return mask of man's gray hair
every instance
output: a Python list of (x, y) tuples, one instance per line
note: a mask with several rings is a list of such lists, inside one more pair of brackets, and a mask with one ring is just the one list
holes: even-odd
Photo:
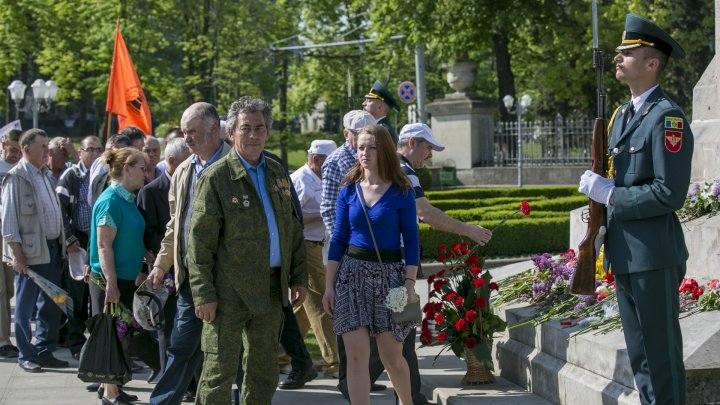
[(205, 102), (198, 102), (192, 106), (193, 108), (188, 118), (189, 119), (201, 118), (204, 122), (207, 129), (211, 128), (215, 124), (220, 125), (220, 119), (219, 115), (215, 106), (209, 103)]
[(48, 148), (51, 150), (63, 149), (62, 143), (64, 139), (65, 138), (59, 137), (54, 137), (49, 141)]
[(253, 113), (258, 112), (262, 113), (268, 132), (272, 125), (272, 110), (270, 105), (264, 101), (258, 98), (250, 96), (243, 96), (231, 104), (228, 114), (226, 124), (229, 133), (235, 130), (238, 116), (241, 113)]
[(426, 142), (426, 140), (421, 138), (415, 137), (409, 137), (407, 138), (403, 138), (399, 139), (399, 140), (396, 147), (398, 149), (407, 147), (411, 138), (415, 138), (416, 144), (418, 146), (422, 144), (424, 142)]
[(20, 143), (21, 147), (29, 146), (35, 142), (38, 136), (46, 138), (49, 136), (45, 131), (41, 129), (34, 128), (28, 130), (23, 133), (20, 139)]
[(176, 138), (171, 140), (168, 144), (165, 149), (165, 154), (166, 158), (171, 156), (177, 159), (181, 156), (189, 152), (189, 149), (184, 139), (182, 138)]

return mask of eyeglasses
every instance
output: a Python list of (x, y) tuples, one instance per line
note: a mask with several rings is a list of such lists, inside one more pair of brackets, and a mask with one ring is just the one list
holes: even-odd
[(88, 147), (86, 148), (81, 148), (81, 150), (82, 150), (89, 153), (101, 153), (103, 152), (103, 148), (99, 147)]

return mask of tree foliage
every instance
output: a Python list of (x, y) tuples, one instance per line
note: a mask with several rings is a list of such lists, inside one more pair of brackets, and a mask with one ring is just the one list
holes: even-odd
[[(383, 81), (393, 93), (401, 81), (415, 81), (414, 51), (419, 43), (425, 47), (427, 102), (444, 97), (450, 90), (445, 81), (444, 64), (469, 59), (478, 63), (473, 93), (498, 107), (499, 115), (504, 113), (500, 100), (506, 94), (531, 94), (534, 99), (530, 118), (552, 118), (558, 112), (567, 117), (591, 117), (595, 115), (595, 74), (592, 68), (590, 0), (448, 0), (426, 1), (394, 0), (261, 0), (251, 1), (221, 0), (0, 0), (0, 82), (7, 86), (14, 78), (29, 83), (36, 78), (53, 79), (60, 87), (56, 104), (64, 115), (77, 118), (86, 132), (100, 131), (107, 117), (104, 110), (113, 46), (113, 33), (118, 20), (157, 124), (177, 125), (181, 112), (192, 102), (203, 100), (215, 103), (222, 114), (238, 96), (250, 94), (274, 101), (276, 119), (284, 121), (311, 112), (319, 100), (327, 103), (326, 131), (339, 133), (341, 116), (349, 109), (361, 108), (362, 97), (376, 79)], [(688, 58), (670, 62), (662, 80), (665, 90), (689, 113), (691, 109), (692, 88), (713, 56), (714, 9), (712, 0), (600, 0), (600, 44), (606, 55), (608, 110), (629, 98), (627, 88), (614, 79), (614, 47), (619, 43), (626, 12), (632, 12), (646, 16), (668, 30), (686, 49)], [(367, 44), (284, 51), (286, 46), (367, 40)], [(282, 108), (278, 100), (287, 79), (287, 105)], [(404, 112), (390, 116), (399, 127), (407, 120)], [(97, 125), (93, 127), (84, 121), (89, 115)], [(394, 35), (404, 35), (403, 39), (390, 39)]]

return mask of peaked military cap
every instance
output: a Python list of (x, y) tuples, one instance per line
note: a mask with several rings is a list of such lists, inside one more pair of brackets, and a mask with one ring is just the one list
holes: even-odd
[(394, 110), (399, 113), (400, 107), (399, 105), (392, 95), (387, 89), (381, 82), (376, 80), (373, 86), (370, 90), (368, 94), (366, 94), (364, 98), (379, 99), (383, 101)]
[(654, 47), (667, 55), (679, 59), (685, 58), (685, 50), (665, 31), (647, 19), (635, 14), (627, 14), (625, 22), (625, 30), (623, 34), (622, 43), (615, 49), (618, 51), (644, 46)]

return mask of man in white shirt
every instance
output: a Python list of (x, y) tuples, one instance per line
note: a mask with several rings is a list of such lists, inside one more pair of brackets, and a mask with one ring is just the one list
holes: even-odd
[(292, 174), (291, 178), (302, 208), (305, 244), (307, 253), (308, 275), (308, 295), (302, 306), (296, 309), (296, 313), (304, 310), (317, 339), (324, 362), (323, 368), (326, 376), (336, 375), (338, 370), (338, 355), (336, 338), (333, 331), (332, 320), (324, 311), (322, 303), (325, 287), (325, 268), (323, 264), (323, 248), (325, 236), (325, 227), (320, 212), (320, 205), (322, 198), (321, 168), (328, 155), (337, 149), (335, 142), (330, 140), (313, 140), (308, 151), (308, 162)]

